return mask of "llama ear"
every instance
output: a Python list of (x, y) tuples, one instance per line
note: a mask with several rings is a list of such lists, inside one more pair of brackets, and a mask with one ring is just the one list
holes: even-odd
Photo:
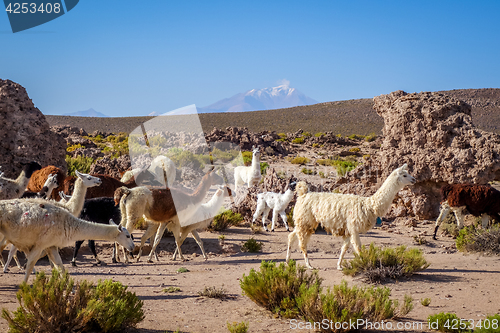
[(114, 226), (118, 225), (112, 220), (114, 219), (110, 219), (109, 222), (110, 225), (116, 225)]
[(75, 175), (76, 175), (80, 178), (84, 175), (77, 170), (75, 170)]
[(403, 170), (408, 170), (408, 166), (406, 163), (400, 168)]

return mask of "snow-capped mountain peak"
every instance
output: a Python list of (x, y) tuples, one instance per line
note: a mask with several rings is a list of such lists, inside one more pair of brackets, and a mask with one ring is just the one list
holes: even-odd
[(252, 89), (244, 93), (240, 93), (228, 98), (219, 101), (206, 107), (198, 109), (201, 112), (228, 112), (249, 111), (285, 108), (304, 105), (314, 104), (318, 102), (306, 96), (295, 88), (291, 88), (288, 81), (284, 80), (284, 83), (275, 87), (259, 89)]

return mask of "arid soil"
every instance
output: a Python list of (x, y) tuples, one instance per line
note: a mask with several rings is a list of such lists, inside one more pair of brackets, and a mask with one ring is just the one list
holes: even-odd
[[(164, 237), (159, 247), (160, 262), (147, 263), (144, 256), (140, 263), (122, 264), (111, 264), (111, 243), (98, 243), (98, 248), (105, 265), (95, 267), (89, 249), (84, 245), (76, 268), (69, 265), (72, 249), (61, 250), (65, 266), (73, 278), (95, 281), (102, 279), (113, 279), (126, 285), (144, 301), (145, 320), (139, 324), (137, 332), (227, 332), (226, 322), (249, 321), (250, 332), (286, 332), (295, 331), (289, 320), (277, 318), (254, 303), (241, 293), (240, 279), (252, 269), (258, 269), (262, 260), (284, 261), (288, 234), (281, 225), (275, 232), (253, 234), (248, 226), (232, 227), (223, 232), (226, 237), (224, 247), (219, 246), (218, 233), (200, 232), (210, 259), (204, 261), (200, 249), (190, 236), (182, 246), (187, 262), (171, 261), (174, 246), (173, 237)], [(496, 297), (499, 289), (500, 257), (475, 254), (465, 254), (456, 251), (453, 238), (439, 235), (437, 241), (432, 240), (433, 221), (422, 221), (415, 227), (407, 227), (401, 220), (382, 229), (377, 227), (362, 237), (362, 243), (389, 246), (406, 245), (419, 247), (432, 266), (408, 280), (396, 281), (383, 285), (391, 289), (393, 298), (402, 300), (405, 294), (413, 296), (415, 308), (407, 316), (399, 321), (415, 327), (408, 332), (428, 332), (426, 320), (429, 315), (441, 312), (455, 312), (459, 317), (476, 321), (488, 315), (500, 312), (500, 303)], [(350, 284), (365, 285), (360, 279), (348, 277), (335, 269), (340, 250), (341, 240), (319, 231), (310, 239), (309, 250), (311, 262), (319, 271), (325, 287), (340, 283), (343, 278)], [(18, 305), (15, 295), (24, 273), (13, 265), (8, 274), (0, 274), (0, 307), (14, 312)], [(197, 294), (206, 287), (225, 288), (229, 297), (225, 300), (201, 297)], [(263, 243), (263, 251), (257, 254), (240, 252), (241, 243), (252, 237)], [(423, 235), (428, 242), (424, 245), (414, 245), (413, 235)], [(38, 263), (37, 269), (49, 272), (50, 266), (45, 258)], [(295, 248), (292, 258), (303, 264), (302, 254)], [(419, 303), (422, 298), (431, 298), (431, 306), (425, 307)], [(0, 318), (0, 332), (7, 332), (7, 322)], [(162, 290), (171, 286), (180, 288), (179, 292), (167, 293)], [(175, 272), (182, 266), (190, 271), (182, 274)], [(141, 231), (134, 231), (135, 240), (140, 239)], [(394, 331), (404, 331), (396, 329), (397, 321), (393, 321)], [(350, 249), (347, 259), (354, 257)], [(296, 331), (313, 332), (305, 329)]]

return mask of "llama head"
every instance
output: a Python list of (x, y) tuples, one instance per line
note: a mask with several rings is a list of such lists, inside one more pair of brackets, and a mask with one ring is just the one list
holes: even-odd
[(254, 146), (252, 146), (252, 150), (253, 158), (259, 158), (260, 156), (260, 149), (258, 147)]
[(397, 176), (399, 182), (404, 186), (408, 185), (412, 185), (416, 183), (416, 179), (408, 173), (408, 166), (409, 165), (405, 164), (404, 165), (394, 171)]
[(116, 241), (130, 252), (132, 252), (133, 251), (135, 247), (134, 243), (133, 238), (127, 229), (121, 226), (122, 225), (117, 225), (111, 218), (108, 223), (113, 226), (116, 226), (119, 232), (118, 236), (116, 237)]
[(47, 178), (46, 182), (44, 183), (44, 187), (51, 189), (57, 188), (59, 185), (57, 179), (57, 174), (50, 174)]
[(290, 181), (288, 184), (288, 189), (291, 189), (289, 190), (294, 191), (296, 187), (297, 183), (296, 181)]
[(59, 191), (59, 195), (61, 199), (60, 200), (59, 202), (64, 203), (68, 202), (70, 200), (71, 196), (67, 195), (62, 191)]
[(206, 181), (210, 182), (211, 185), (221, 185), (225, 183), (223, 177), (222, 177), (216, 172), (219, 170), (213, 167), (208, 172), (202, 179), (202, 182)]
[(81, 180), (86, 187), (92, 187), (100, 185), (102, 182), (102, 180), (100, 178), (92, 176), (88, 174), (81, 173), (76, 170), (75, 169), (75, 173), (77, 177)]

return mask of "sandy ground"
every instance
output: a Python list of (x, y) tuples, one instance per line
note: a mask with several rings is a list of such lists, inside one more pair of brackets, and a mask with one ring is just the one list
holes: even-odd
[[(83, 246), (78, 267), (70, 267), (71, 248), (60, 251), (66, 266), (73, 278), (96, 281), (100, 279), (113, 279), (126, 285), (144, 301), (145, 320), (139, 324), (137, 333), (174, 331), (187, 332), (227, 332), (226, 322), (249, 322), (249, 332), (288, 332), (292, 331), (313, 332), (306, 329), (291, 329), (295, 326), (288, 320), (277, 318), (242, 295), (239, 283), (241, 278), (253, 268), (258, 270), (261, 260), (285, 261), (287, 233), (281, 225), (276, 232), (253, 235), (249, 227), (233, 227), (224, 232), (226, 238), (224, 247), (219, 246), (218, 233), (200, 232), (210, 259), (204, 261), (200, 249), (190, 236), (183, 245), (183, 252), (188, 260), (184, 262), (170, 260), (174, 247), (173, 237), (165, 237), (159, 246), (160, 262), (147, 263), (144, 256), (141, 262), (127, 265), (111, 263), (111, 243), (98, 243), (98, 250), (106, 265), (94, 267), (92, 257), (87, 247)], [(455, 312), (459, 317), (476, 321), (488, 315), (500, 312), (500, 302), (497, 295), (499, 289), (500, 257), (474, 254), (468, 255), (456, 251), (453, 238), (441, 236), (434, 242), (431, 237), (433, 226), (431, 222), (422, 222), (414, 228), (401, 225), (384, 230), (377, 228), (362, 236), (363, 244), (375, 243), (376, 245), (393, 246), (404, 244), (414, 247), (413, 235), (424, 234), (428, 244), (419, 246), (432, 266), (410, 279), (384, 284), (391, 289), (393, 298), (402, 300), (406, 293), (415, 299), (415, 308), (401, 322), (414, 327), (406, 332), (428, 332), (426, 320), (429, 315), (441, 312)], [(320, 231), (311, 237), (309, 248), (311, 263), (319, 269), (319, 274), (324, 280), (323, 285), (327, 287), (347, 279), (349, 284), (364, 285), (359, 279), (346, 276), (335, 269), (342, 241)], [(13, 311), (18, 305), (15, 295), (24, 273), (13, 265), (8, 274), (0, 273), (0, 307)], [(231, 297), (225, 301), (197, 296), (206, 287), (224, 287)], [(263, 253), (241, 253), (240, 245), (252, 236), (263, 243)], [(46, 259), (38, 262), (37, 269), (49, 272), (50, 267)], [(302, 254), (296, 249), (291, 257), (304, 265)], [(425, 307), (419, 303), (422, 298), (431, 298), (431, 306)], [(180, 288), (180, 292), (164, 293), (164, 289), (172, 286)], [(7, 332), (7, 322), (0, 318), (0, 332)], [(190, 271), (182, 274), (175, 271), (184, 266)], [(136, 243), (142, 232), (134, 231)], [(393, 331), (404, 331), (396, 328), (397, 321), (393, 321)], [(353, 258), (351, 250), (346, 259)], [(8, 256), (5, 250), (2, 256)]]

